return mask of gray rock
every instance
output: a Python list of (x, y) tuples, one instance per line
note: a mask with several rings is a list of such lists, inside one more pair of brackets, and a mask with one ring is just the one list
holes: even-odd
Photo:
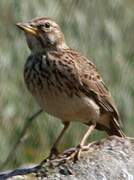
[[(57, 166), (57, 167), (53, 165), (53, 167), (45, 163), (38, 173), (38, 176), (43, 176), (41, 177), (43, 178), (39, 177), (36, 179), (41, 179), (48, 180), (46, 179), (55, 180), (108, 180), (134, 180), (134, 139), (132, 138), (125, 138), (127, 139), (120, 138), (113, 136), (95, 143), (90, 146), (88, 150), (82, 152), (81, 154), (81, 158), (76, 163), (70, 162)], [(30, 179), (28, 175), (24, 175), (26, 176), (21, 179)], [(32, 174), (35, 178), (35, 174), (36, 173)], [(19, 178), (20, 180), (20, 175)]]

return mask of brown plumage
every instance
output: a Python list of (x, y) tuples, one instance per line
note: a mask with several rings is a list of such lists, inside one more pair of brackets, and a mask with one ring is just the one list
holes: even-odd
[[(121, 137), (125, 137), (125, 136), (120, 127), (119, 115), (110, 93), (108, 90), (94, 64), (89, 60), (74, 50), (68, 47), (64, 39), (64, 36), (60, 29), (59, 25), (49, 18), (37, 18), (33, 20), (26, 23), (18, 23), (17, 26), (23, 30), (24, 30), (29, 48), (31, 49), (31, 54), (28, 58), (24, 70), (24, 78), (27, 86), (29, 90), (33, 95), (36, 99), (40, 106), (48, 113), (61, 119), (65, 126), (62, 132), (53, 147), (54, 149), (58, 143), (68, 126), (71, 121), (79, 121), (86, 124), (90, 126), (94, 125), (93, 129), (96, 128), (100, 130), (104, 130), (110, 135), (116, 135)], [(84, 144), (82, 141), (82, 145)]]

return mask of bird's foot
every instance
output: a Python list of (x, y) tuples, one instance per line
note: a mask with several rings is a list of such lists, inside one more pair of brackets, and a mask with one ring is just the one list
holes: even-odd
[(49, 156), (45, 158), (45, 159), (41, 161), (40, 166), (41, 166), (46, 163), (49, 162), (50, 162), (57, 158), (59, 153), (57, 149), (58, 148), (53, 147), (50, 152)]
[(92, 143), (90, 144), (89, 144), (85, 146), (78, 145), (76, 148), (72, 148), (65, 151), (60, 155), (58, 156), (62, 161), (60, 162), (65, 163), (71, 161), (75, 163), (76, 161), (80, 159), (82, 151), (83, 152), (84, 151), (88, 151), (89, 148)]
[(50, 155), (48, 157), (49, 160), (53, 160), (54, 159), (58, 156), (59, 152), (58, 152), (57, 148), (53, 147), (52, 148), (50, 152)]
[(57, 150), (54, 150), (52, 149), (50, 154), (49, 157), (44, 160), (39, 164), (42, 165), (46, 163), (49, 163), (49, 165), (54, 166), (58, 166), (69, 162), (73, 162), (74, 163), (81, 158), (81, 153), (85, 151), (88, 151), (90, 146), (94, 144), (96, 142), (91, 142), (93, 143), (89, 143), (89, 144), (84, 146), (83, 144), (83, 146), (79, 145), (73, 148), (68, 149), (63, 152), (64, 153), (58, 154)]

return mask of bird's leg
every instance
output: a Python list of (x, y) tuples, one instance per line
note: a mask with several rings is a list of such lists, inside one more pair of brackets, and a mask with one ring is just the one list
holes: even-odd
[(65, 157), (64, 161), (68, 161), (69, 160), (74, 159), (74, 161), (78, 160), (80, 156), (81, 150), (86, 149), (88, 149), (89, 145), (89, 144), (86, 146), (84, 146), (85, 143), (87, 139), (92, 132), (95, 128), (96, 127), (96, 123), (91, 125), (90, 126), (84, 135), (80, 143), (75, 149), (74, 151), (69, 154), (69, 152), (66, 158)]
[[(77, 147), (78, 150), (77, 151), (75, 157), (77, 159), (79, 159), (80, 155), (82, 148), (83, 150), (85, 146), (84, 146), (87, 139), (94, 129), (95, 129), (96, 125), (97, 124), (92, 124), (88, 129), (82, 139), (80, 143)], [(88, 146), (89, 146), (89, 145), (88, 144)]]
[(95, 129), (96, 125), (97, 124), (94, 124), (90, 125), (88, 129), (84, 135), (79, 145), (77, 146), (81, 147), (84, 146), (85, 143), (87, 139), (94, 129)]
[(56, 140), (51, 149), (50, 156), (49, 154), (49, 159), (51, 159), (53, 155), (57, 155), (58, 154), (57, 147), (66, 130), (68, 129), (70, 122), (64, 122), (64, 127)]

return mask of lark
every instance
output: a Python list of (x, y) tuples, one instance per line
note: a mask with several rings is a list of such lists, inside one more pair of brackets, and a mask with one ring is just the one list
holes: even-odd
[(121, 125), (118, 111), (110, 93), (108, 89), (102, 79), (96, 67), (93, 62), (85, 57), (75, 50), (70, 48), (66, 43), (63, 32), (62, 32), (60, 27), (55, 21), (50, 18), (44, 17), (39, 17), (25, 23), (17, 23), (17, 25), (20, 29), (24, 31), (27, 43), (31, 51), (31, 53), (27, 59), (24, 69), (24, 79), (27, 87), (42, 109), (49, 114), (56, 117), (60, 118), (64, 126), (64, 127), (53, 145), (50, 154), (56, 153), (58, 144), (72, 121), (78, 121), (87, 125), (88, 129), (86, 132), (79, 145), (82, 149), (87, 139), (87, 138), (95, 128), (99, 130), (104, 130), (110, 135), (116, 135), (120, 137), (126, 137), (121, 129)]

